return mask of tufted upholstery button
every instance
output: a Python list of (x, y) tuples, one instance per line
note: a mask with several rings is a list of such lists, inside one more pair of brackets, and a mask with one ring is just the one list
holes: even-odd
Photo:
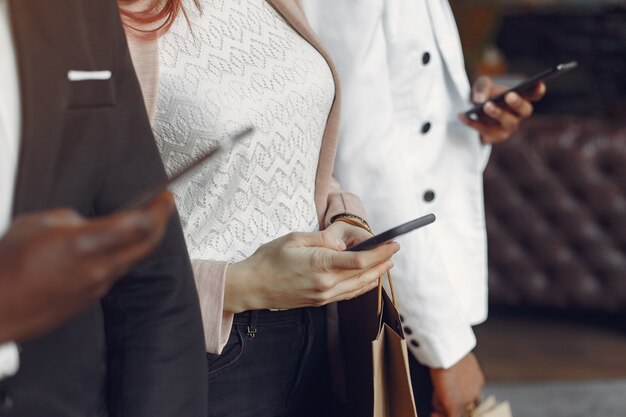
[(411, 338), (410, 343), (413, 347), (418, 348), (420, 346), (419, 341), (418, 343), (415, 339), (412, 339)]
[(422, 125), (421, 132), (422, 134), (426, 134), (430, 131), (432, 126), (430, 122), (427, 122)]
[(423, 198), (425, 202), (431, 202), (435, 199), (435, 195), (434, 191), (430, 190), (429, 190), (424, 193)]
[(13, 401), (8, 392), (4, 391), (0, 393), (0, 412), (8, 412), (12, 410), (14, 405)]
[(427, 51), (428, 52), (424, 52), (424, 54), (422, 56), (422, 61), (423, 65), (427, 65), (430, 61), (431, 60), (431, 56), (429, 52)]
[(405, 334), (407, 335), (411, 335), (413, 332), (411, 328), (407, 326), (406, 325), (403, 329)]

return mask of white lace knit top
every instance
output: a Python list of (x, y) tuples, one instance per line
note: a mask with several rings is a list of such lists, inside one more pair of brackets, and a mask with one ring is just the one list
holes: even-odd
[(160, 41), (160, 81), (154, 127), (156, 137), (166, 168), (170, 173), (248, 125), (256, 127), (256, 134), (237, 143), (227, 152), (221, 154), (188, 180), (173, 190), (183, 224), (191, 259), (238, 261), (252, 254), (260, 245), (292, 231), (313, 231), (319, 228), (314, 199), (316, 171), (326, 122), (334, 97), (334, 85), (330, 69), (322, 56), (305, 40), (264, 0), (203, 0), (201, 13), (189, 0), (186, 8), (189, 21), (181, 17)]

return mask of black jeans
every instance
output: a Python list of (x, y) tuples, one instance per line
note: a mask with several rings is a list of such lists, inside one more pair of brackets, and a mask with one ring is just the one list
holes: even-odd
[(317, 417), (329, 415), (330, 397), (330, 382), (326, 330), (326, 308), (304, 308), (277, 312), (266, 310), (247, 312), (236, 315), (230, 338), (221, 355), (208, 354), (209, 402), (209, 417)]

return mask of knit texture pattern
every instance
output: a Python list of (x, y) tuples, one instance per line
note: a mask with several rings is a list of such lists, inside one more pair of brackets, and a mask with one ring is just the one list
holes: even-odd
[[(316, 172), (324, 129), (334, 97), (334, 83), (328, 65), (321, 55), (305, 40), (264, 0), (204, 0), (201, 13), (189, 0), (186, 5), (188, 19), (181, 17), (160, 41), (160, 83), (154, 127), (156, 138), (167, 170), (170, 174), (208, 150), (223, 143), (224, 149), (206, 165), (173, 189), (192, 259), (238, 261), (251, 255), (260, 245), (292, 231), (313, 231), (319, 229), (314, 199)], [(231, 146), (227, 138), (248, 126), (255, 126), (255, 133)]]

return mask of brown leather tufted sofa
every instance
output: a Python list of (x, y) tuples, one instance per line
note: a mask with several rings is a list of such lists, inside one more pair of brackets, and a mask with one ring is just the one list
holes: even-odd
[(485, 190), (490, 264), (489, 269), (491, 305), (512, 307), (517, 306), (603, 312), (626, 313), (626, 123), (606, 123), (597, 120), (545, 117), (532, 119), (508, 142), (494, 147), (491, 159), (485, 174)]

